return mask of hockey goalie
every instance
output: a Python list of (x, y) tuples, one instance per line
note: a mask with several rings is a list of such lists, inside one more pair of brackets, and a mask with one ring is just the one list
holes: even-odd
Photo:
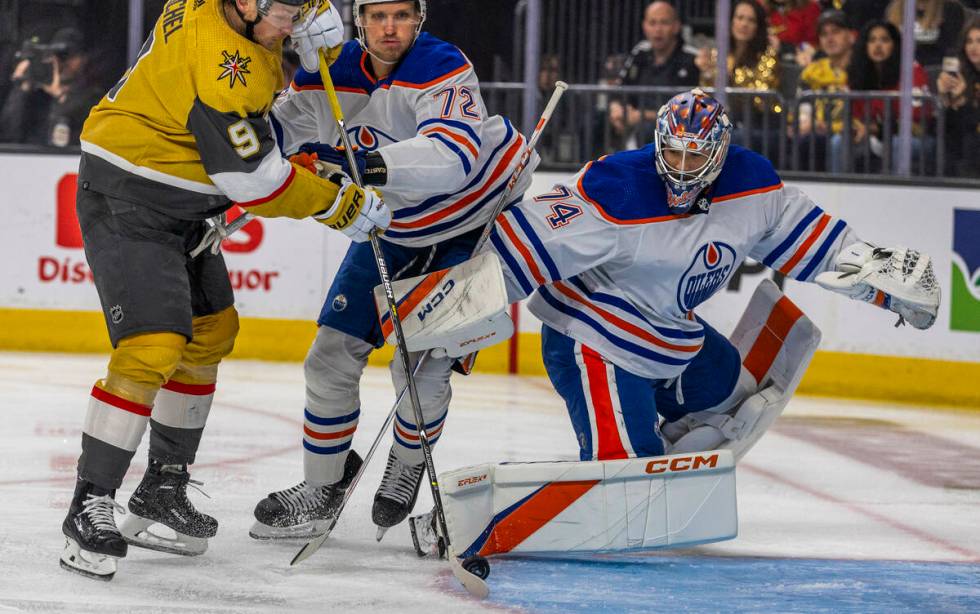
[[(799, 189), (783, 184), (768, 159), (730, 143), (731, 124), (721, 103), (697, 89), (674, 96), (658, 113), (655, 141), (642, 149), (617, 153), (589, 163), (567, 182), (505, 211), (496, 221), (489, 249), (499, 259), (506, 295), (500, 305), (530, 297), (528, 308), (542, 323), (542, 355), (549, 378), (566, 405), (579, 448), (580, 462), (487, 464), (441, 475), (448, 531), (457, 553), (616, 551), (690, 545), (733, 538), (738, 533), (733, 468), (777, 418), (795, 390), (820, 340), (820, 330), (770, 281), (759, 286), (730, 338), (726, 338), (695, 314), (695, 308), (722, 288), (747, 256), (797, 281), (808, 282), (899, 314), (898, 323), (926, 330), (936, 319), (941, 296), (929, 256), (905, 247), (881, 248), (862, 240), (846, 222), (825, 212)], [(421, 554), (439, 541), (428, 518), (414, 517), (412, 527)]]

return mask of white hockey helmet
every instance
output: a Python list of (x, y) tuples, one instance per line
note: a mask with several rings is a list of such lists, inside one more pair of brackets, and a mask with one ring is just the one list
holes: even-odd
[(426, 18), (427, 12), (427, 5), (426, 0), (354, 0), (353, 15), (354, 13), (354, 22), (358, 32), (357, 39), (363, 49), (367, 50), (365, 31), (365, 27), (361, 19), (363, 9), (366, 5), (397, 2), (413, 1), (419, 14), (419, 20), (415, 30), (416, 39), (420, 33)]

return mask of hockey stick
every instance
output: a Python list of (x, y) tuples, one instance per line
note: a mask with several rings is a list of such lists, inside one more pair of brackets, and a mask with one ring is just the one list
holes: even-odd
[[(513, 172), (505, 190), (496, 204), (484, 228), (480, 238), (471, 252), (471, 257), (478, 253), (489, 237), (497, 217), (508, 203), (513, 188), (519, 180), (533, 152), (534, 147), (561, 97), (568, 86), (565, 82), (557, 81), (554, 92), (537, 124), (526, 146), (519, 163)], [(336, 510), (329, 526), (323, 534), (310, 540), (301, 548), (292, 561), (293, 565), (306, 559), (318, 550), (325, 542), (334, 528), (341, 514), (354, 491), (383, 437), (389, 428), (408, 388), (404, 387), (399, 393), (388, 415), (364, 458), (360, 468), (353, 478)], [(412, 372), (413, 376), (417, 375), (430, 354), (426, 353), (422, 356)]]
[[(558, 103), (569, 85), (563, 81), (556, 81), (554, 90), (531, 135), (519, 163), (494, 209), (489, 222), (485, 227), (472, 253), (478, 253), (490, 236), (496, 219), (503, 211), (507, 204), (512, 190), (521, 176), (544, 129), (549, 122)], [(474, 367), (477, 352), (475, 352), (458, 359), (454, 363), (453, 370), (464, 375), (469, 375)]]
[[(420, 402), (409, 355), (385, 258), (375, 230), (368, 235), (386, 298), (387, 306), (395, 335), (398, 350), (407, 379), (407, 386), (418, 431), (419, 439), (441, 528), (446, 536), (448, 545), (448, 531), (442, 506), (441, 496), (433, 461)], [(341, 107), (329, 71), (329, 66), (321, 49), (320, 55), (320, 72), (325, 92), (331, 107), (348, 160), (352, 178), (359, 187), (364, 187), (346, 129), (346, 125)], [(462, 566), (450, 550), (450, 564), (453, 574), (470, 593), (484, 599), (490, 592), (484, 580)], [(293, 564), (301, 559), (302, 549), (293, 560)], [(372, 455), (376, 446), (371, 449)]]

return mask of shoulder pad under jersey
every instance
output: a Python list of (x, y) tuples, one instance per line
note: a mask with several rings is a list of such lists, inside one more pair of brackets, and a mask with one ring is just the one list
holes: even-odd
[[(357, 41), (348, 41), (344, 45), (340, 55), (330, 67), (330, 75), (335, 87), (339, 91), (355, 92), (369, 94), (375, 86), (375, 82), (369, 75), (365, 67), (366, 55)], [(323, 89), (323, 82), (319, 71), (309, 72), (301, 67), (295, 72), (291, 86), (293, 90), (316, 89)]]
[(423, 31), (419, 36), (414, 45), (402, 62), (391, 75), (391, 85), (419, 89), (424, 89), (469, 69), (471, 65), (463, 54), (456, 46), (441, 40)]
[(780, 185), (781, 181), (771, 162), (762, 155), (737, 145), (731, 145), (723, 168), (712, 190), (712, 201), (749, 195), (753, 193), (768, 191)]
[(638, 224), (678, 217), (669, 211), (666, 201), (665, 187), (655, 169), (652, 144), (640, 149), (619, 152), (590, 163), (580, 177), (576, 187), (581, 196), (596, 207), (599, 214), (609, 221), (618, 224)]

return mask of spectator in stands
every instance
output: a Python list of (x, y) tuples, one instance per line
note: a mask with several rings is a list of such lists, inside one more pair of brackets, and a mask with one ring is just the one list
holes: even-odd
[[(644, 39), (634, 47), (626, 58), (618, 79), (620, 85), (667, 86), (681, 90), (699, 84), (700, 71), (694, 62), (694, 56), (684, 50), (680, 34), (682, 25), (676, 10), (669, 2), (658, 0), (647, 4), (642, 24)], [(654, 97), (642, 97), (634, 96), (609, 101), (609, 123), (617, 142), (612, 150), (635, 147), (652, 140), (657, 112), (661, 103), (677, 92), (673, 91)]]
[[(915, 58), (918, 63), (927, 68), (938, 67), (941, 63), (944, 56), (955, 55), (955, 47), (964, 24), (966, 16), (966, 10), (958, 0), (915, 0), (916, 11), (914, 37), (916, 42)], [(904, 0), (892, 0), (887, 9), (886, 16), (889, 22), (901, 29), (903, 21)]]
[(847, 15), (849, 28), (858, 32), (870, 21), (883, 19), (885, 11), (891, 0), (821, 0), (824, 10), (834, 9), (841, 10)]
[[(850, 62), (856, 34), (849, 28), (846, 14), (839, 10), (831, 9), (821, 14), (818, 23), (819, 47), (823, 57), (809, 64), (801, 74), (800, 89), (832, 93), (848, 91), (847, 68)], [(826, 145), (829, 135), (841, 133), (843, 126), (844, 100), (825, 100), (817, 99), (812, 102), (804, 102), (799, 105), (799, 131), (803, 168), (810, 167), (811, 144), (815, 153), (812, 166), (814, 170), (824, 170), (823, 162), (826, 155)]]
[(22, 45), (18, 61), (11, 77), (15, 85), (9, 94), (0, 113), (0, 142), (5, 142), (63, 147), (79, 145), (79, 134), (90, 109), (102, 97), (102, 88), (95, 85), (89, 75), (89, 57), (83, 46), (82, 35), (76, 28), (67, 27), (57, 31), (49, 44), (44, 44), (35, 38), (29, 39)]
[[(849, 89), (856, 92), (882, 90), (896, 92), (899, 88), (901, 35), (897, 27), (887, 21), (872, 21), (863, 28), (856, 45), (847, 72)], [(898, 100), (892, 100), (890, 112), (886, 113), (886, 100), (872, 98), (868, 101), (857, 99), (852, 102), (852, 143), (856, 152), (869, 149), (875, 159), (882, 158), (888, 143), (881, 140), (888, 132), (891, 136), (891, 157), (894, 165), (898, 153), (897, 125), (899, 114)], [(913, 104), (913, 136), (912, 140), (913, 162), (920, 158), (923, 148), (928, 148), (934, 141), (921, 130), (920, 119), (928, 110), (919, 100)], [(834, 134), (831, 138), (831, 160), (833, 172), (841, 172), (844, 149), (843, 134)], [(929, 91), (927, 74), (919, 63), (915, 62), (913, 66), (913, 94), (923, 94)], [(877, 170), (877, 165), (863, 170), (870, 172)], [(890, 124), (885, 126), (886, 116), (890, 116)]]
[(819, 3), (815, 0), (769, 0), (769, 27), (770, 35), (774, 35), (778, 40), (781, 54), (793, 55), (802, 48), (815, 49), (818, 42), (817, 29), (817, 24), (821, 9)]
[[(756, 0), (735, 0), (733, 4), (730, 29), (730, 51), (727, 61), (729, 87), (774, 91), (778, 91), (780, 75), (776, 51), (770, 44), (765, 11)], [(783, 109), (775, 97), (754, 96), (752, 110), (746, 114), (736, 95), (731, 95), (728, 107), (736, 128), (733, 134), (733, 140), (774, 159), (777, 152), (779, 136), (779, 123)], [(701, 84), (707, 87), (713, 87), (718, 64), (717, 49), (703, 48), (694, 60), (701, 71)]]
[(946, 123), (946, 158), (949, 163), (949, 174), (961, 176), (980, 177), (980, 18), (975, 18), (965, 27), (958, 50), (958, 62), (944, 67), (937, 80), (937, 88), (947, 108)]

